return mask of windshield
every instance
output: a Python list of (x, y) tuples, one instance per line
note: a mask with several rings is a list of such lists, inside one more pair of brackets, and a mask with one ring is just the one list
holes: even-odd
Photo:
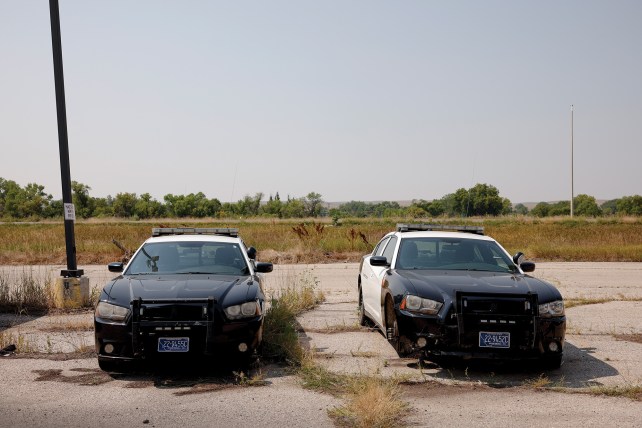
[(217, 242), (189, 242), (165, 242), (147, 243), (137, 253), (131, 262), (125, 274), (149, 274), (153, 273), (164, 274), (188, 274), (192, 273), (240, 275), (246, 275), (250, 273), (242, 252), (238, 244)]
[(518, 271), (516, 266), (496, 242), (476, 239), (454, 238), (404, 238), (401, 242), (395, 267), (397, 269), (463, 270), (469, 270), (513, 273)]

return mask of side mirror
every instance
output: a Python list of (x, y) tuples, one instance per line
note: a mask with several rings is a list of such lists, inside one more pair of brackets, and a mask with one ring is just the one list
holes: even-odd
[(522, 263), (524, 259), (524, 253), (522, 252), (517, 252), (513, 257), (512, 259), (515, 264), (519, 266)]
[(519, 265), (523, 272), (533, 272), (535, 269), (535, 263), (530, 261), (524, 261)]
[(382, 256), (374, 256), (370, 257), (369, 262), (371, 266), (380, 266), (384, 267), (391, 266), (388, 262), (386, 257)]
[(257, 250), (253, 247), (252, 246), (247, 249), (247, 254), (250, 260), (256, 260)]
[(108, 264), (108, 270), (111, 272), (122, 272), (124, 268), (124, 264), (121, 262), (113, 262)]
[(268, 273), (273, 271), (273, 265), (272, 263), (264, 262), (257, 262), (256, 264), (255, 271), (259, 273)]

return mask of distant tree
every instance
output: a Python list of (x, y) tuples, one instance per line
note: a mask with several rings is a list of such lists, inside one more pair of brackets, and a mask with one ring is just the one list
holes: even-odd
[(22, 193), (22, 204), (21, 209), (23, 213), (24, 217), (42, 217), (47, 207), (52, 199), (52, 196), (45, 193), (44, 190), (44, 186), (34, 183), (30, 183), (25, 186)]
[(631, 215), (638, 216), (642, 215), (642, 196), (638, 195), (630, 196), (623, 197), (618, 200), (616, 204), (617, 208), (617, 213), (623, 215)]
[(268, 216), (281, 218), (281, 212), (283, 205), (277, 192), (275, 197), (270, 196), (268, 202), (260, 208), (260, 213)]
[(72, 199), (75, 209), (76, 216), (82, 218), (88, 218), (92, 216), (94, 209), (95, 203), (93, 199), (89, 194), (91, 188), (87, 185), (73, 180), (71, 184), (72, 194)]
[(23, 188), (14, 181), (0, 178), (0, 217), (19, 218), (36, 217), (40, 218), (45, 216), (49, 213), (48, 209), (52, 196), (44, 193), (44, 186), (34, 183), (29, 183)]
[(306, 216), (306, 210), (304, 202), (300, 199), (292, 199), (288, 198), (288, 201), (284, 205), (281, 211), (283, 218), (301, 218)]
[(138, 199), (135, 193), (118, 193), (114, 199), (113, 206), (113, 212), (116, 217), (133, 217), (135, 213), (135, 207)]
[(19, 208), (22, 189), (15, 181), (0, 178), (0, 215), (3, 217), (8, 217), (21, 218), (20, 206)]
[(343, 217), (354, 217), (361, 218), (369, 216), (373, 214), (374, 205), (372, 204), (360, 201), (351, 201), (339, 205), (338, 209), (331, 209), (332, 213), (330, 215), (332, 216), (338, 212)]
[(545, 217), (549, 216), (549, 214), (551, 207), (549, 203), (545, 202), (539, 202), (530, 212), (531, 215), (538, 217)]
[(323, 204), (322, 195), (318, 193), (314, 192), (310, 192), (303, 200), (304, 205), (305, 209), (305, 216), (312, 217), (316, 217), (322, 214)]
[(64, 207), (62, 199), (55, 200), (51, 199), (49, 202), (43, 213), (43, 217), (48, 218), (62, 218), (64, 213)]
[(379, 218), (384, 217), (388, 218), (391, 217), (398, 217), (403, 215), (404, 210), (397, 202), (391, 201), (384, 201), (373, 205), (371, 214)]
[(566, 216), (570, 215), (570, 201), (559, 201), (550, 205), (548, 216)]
[(107, 217), (114, 216), (113, 208), (114, 198), (110, 195), (106, 196), (108, 197), (102, 198), (94, 198), (94, 210), (92, 215), (96, 217)]
[[(573, 198), (574, 206), (574, 214), (581, 216), (596, 217), (602, 215), (602, 212), (596, 201), (595, 197), (584, 194), (581, 194)], [(569, 212), (570, 214), (570, 207)]]
[(620, 199), (612, 199), (614, 200), (609, 200), (603, 203), (600, 207), (602, 211), (603, 215), (613, 215), (617, 213), (617, 203)]
[(405, 211), (405, 215), (410, 218), (416, 219), (420, 218), (424, 218), (428, 215), (427, 214), (425, 210), (416, 205), (412, 205), (408, 207), (407, 207)]
[(513, 211), (514, 213), (522, 215), (527, 215), (529, 211), (527, 207), (524, 204), (520, 203), (519, 203), (514, 206)]
[(458, 189), (454, 194), (445, 196), (442, 200), (443, 205), (446, 211), (450, 215), (465, 216), (494, 216), (511, 213), (511, 204), (509, 200), (500, 196), (497, 188), (491, 185), (478, 183), (473, 187), (467, 190), (463, 188)]
[(195, 194), (193, 193), (186, 195), (178, 195), (168, 194), (164, 196), (165, 206), (167, 214), (171, 216), (183, 218), (184, 217), (196, 217), (201, 218), (211, 216), (215, 216), (221, 208), (221, 203), (216, 199), (208, 199), (201, 191)]
[(445, 214), (450, 217), (454, 216), (461, 215), (461, 212), (458, 207), (458, 203), (457, 198), (455, 193), (451, 193), (453, 194), (448, 194), (443, 196), (439, 201), (440, 202)]
[(161, 203), (153, 198), (149, 193), (143, 193), (137, 200), (134, 207), (134, 215), (139, 218), (143, 219), (154, 218), (159, 218), (165, 216), (165, 206)]
[(420, 200), (413, 200), (411, 207), (415, 206), (422, 209), (428, 216), (433, 217), (438, 217), (444, 213), (444, 207), (442, 201), (438, 200), (428, 201), (422, 199)]
[(236, 214), (246, 216), (258, 216), (262, 199), (264, 194), (259, 192), (254, 195), (254, 197), (247, 195), (241, 200), (238, 201), (236, 205), (235, 212)]

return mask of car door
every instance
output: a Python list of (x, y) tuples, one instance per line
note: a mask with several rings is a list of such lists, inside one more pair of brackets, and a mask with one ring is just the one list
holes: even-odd
[[(362, 276), (362, 283), (364, 306), (375, 322), (383, 328), (383, 323), (381, 305), (381, 294), (382, 280), (390, 266), (375, 266), (369, 265), (369, 258), (364, 265), (363, 271), (367, 271), (366, 277)], [(397, 236), (391, 236), (384, 239), (376, 249), (374, 255), (383, 256), (387, 258), (389, 264), (392, 263), (397, 241)]]

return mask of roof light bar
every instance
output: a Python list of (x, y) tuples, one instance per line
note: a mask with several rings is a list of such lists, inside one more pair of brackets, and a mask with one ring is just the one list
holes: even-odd
[(401, 232), (418, 231), (449, 231), (471, 233), (475, 234), (484, 235), (484, 227), (480, 226), (451, 225), (420, 224), (397, 224), (397, 231)]
[(152, 228), (152, 236), (154, 237), (166, 235), (188, 235), (186, 234), (195, 235), (221, 235), (233, 237), (238, 237), (238, 228)]

